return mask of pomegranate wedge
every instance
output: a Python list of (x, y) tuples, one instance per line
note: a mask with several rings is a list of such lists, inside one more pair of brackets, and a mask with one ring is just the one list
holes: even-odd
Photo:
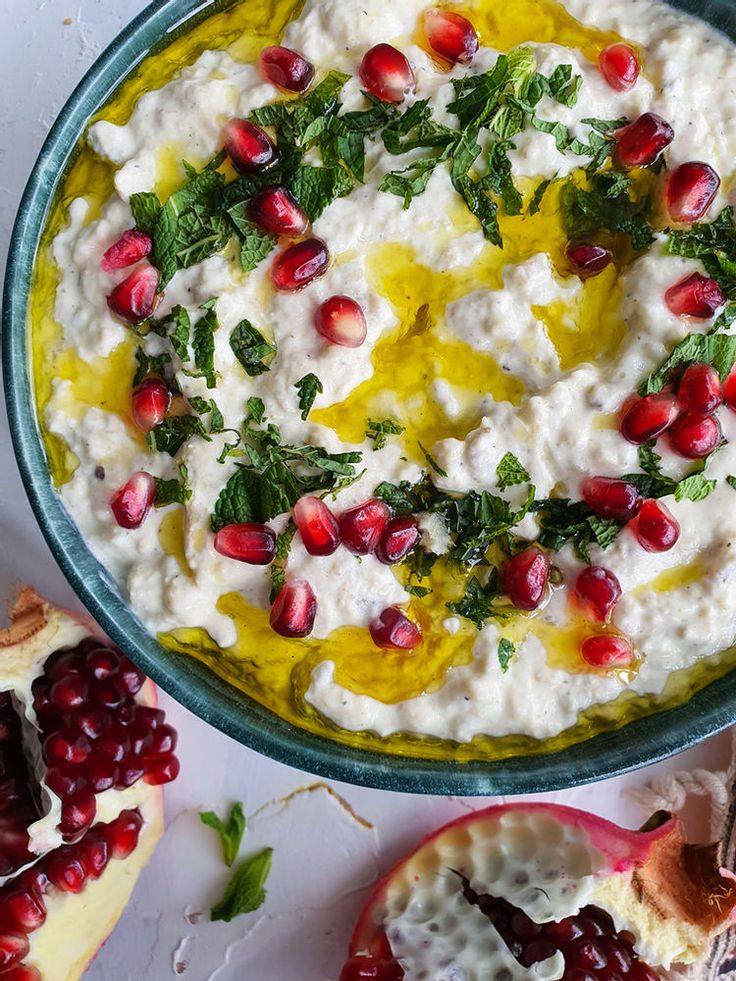
[(589, 566), (580, 573), (575, 584), (575, 596), (583, 609), (590, 618), (601, 623), (607, 623), (610, 619), (614, 608), (621, 596), (622, 591), (619, 581), (613, 572), (601, 566)]
[(327, 245), (319, 239), (312, 238), (290, 246), (275, 259), (271, 272), (272, 283), (277, 290), (285, 292), (293, 292), (303, 288), (326, 273), (330, 259)]
[(406, 616), (403, 610), (398, 607), (389, 607), (370, 623), (369, 630), (374, 643), (381, 649), (397, 651), (412, 650), (419, 646), (422, 640), (422, 633), (420, 627)]
[(171, 393), (167, 385), (162, 379), (152, 376), (145, 379), (137, 386), (133, 390), (131, 397), (131, 410), (134, 422), (141, 431), (147, 433), (163, 422), (171, 404)]
[(112, 312), (126, 321), (133, 323), (139, 323), (151, 316), (156, 306), (158, 298), (157, 294), (160, 277), (158, 270), (149, 265), (143, 265), (133, 272), (113, 289), (107, 299), (108, 305)]
[(707, 163), (698, 161), (682, 164), (669, 174), (665, 189), (665, 204), (671, 219), (676, 222), (691, 223), (703, 218), (712, 204), (720, 187), (720, 178), (716, 171)]
[(718, 446), (722, 438), (722, 433), (720, 424), (716, 418), (710, 415), (687, 413), (679, 418), (672, 427), (669, 434), (673, 449), (682, 456), (689, 459), (697, 459), (706, 457)]
[(674, 131), (669, 123), (655, 113), (646, 113), (616, 133), (617, 148), (616, 152), (619, 163), (625, 167), (643, 167), (654, 163), (661, 153), (674, 140)]
[(249, 121), (235, 118), (229, 121), (223, 131), (224, 146), (235, 170), (241, 174), (257, 174), (274, 165), (278, 159), (278, 152), (272, 140), (264, 130)]
[(602, 51), (599, 56), (599, 68), (604, 78), (611, 87), (618, 91), (627, 91), (633, 88), (637, 81), (641, 70), (641, 66), (636, 52), (628, 45), (624, 43), (614, 43)]
[(547, 555), (535, 546), (533, 546), (508, 560), (503, 569), (503, 592), (519, 610), (531, 611), (539, 607), (546, 594), (549, 576), (550, 564)]
[(638, 515), (630, 525), (639, 542), (646, 551), (653, 552), (662, 552), (669, 551), (677, 542), (680, 536), (680, 525), (666, 506), (660, 501), (653, 499), (649, 499), (644, 501)]
[(624, 414), (621, 425), (621, 433), (630, 442), (634, 444), (642, 444), (656, 438), (668, 429), (678, 417), (680, 410), (680, 406), (677, 397), (669, 393), (660, 392), (652, 394), (636, 400), (627, 409)]
[(346, 296), (334, 296), (322, 303), (315, 313), (315, 326), (319, 334), (331, 343), (340, 346), (354, 348), (360, 347), (364, 342), (367, 335), (367, 327), (365, 315), (360, 305), (354, 300)]
[(619, 479), (600, 476), (585, 479), (582, 486), (582, 494), (585, 502), (598, 516), (624, 521), (628, 521), (638, 513), (642, 503), (642, 498), (636, 485)]
[(260, 54), (259, 63), (261, 73), (265, 79), (280, 88), (289, 92), (302, 93), (308, 89), (314, 78), (314, 66), (296, 51), (282, 46), (272, 46), (264, 49)]
[(710, 319), (726, 303), (726, 298), (720, 286), (716, 280), (695, 272), (683, 278), (667, 290), (665, 294), (665, 302), (670, 311), (677, 316), (687, 316), (699, 319)]
[(343, 513), (339, 519), (340, 532), (343, 542), (348, 549), (356, 554), (363, 555), (375, 552), (387, 526), (390, 516), (389, 508), (383, 501), (373, 498)]
[(243, 523), (229, 525), (221, 529), (215, 534), (214, 547), (217, 552), (229, 558), (253, 565), (267, 565), (274, 559), (276, 550), (276, 534), (268, 525), (256, 523)]
[(360, 78), (367, 91), (380, 100), (391, 103), (400, 103), (413, 88), (415, 83), (414, 73), (408, 60), (404, 54), (390, 44), (380, 43), (366, 52), (359, 69)]
[(154, 478), (148, 473), (144, 471), (137, 471), (129, 479), (114, 495), (110, 503), (110, 507), (119, 526), (128, 529), (136, 529), (144, 522), (152, 506), (155, 494), (155, 485)]
[(572, 270), (580, 279), (584, 280), (600, 274), (609, 266), (613, 258), (612, 253), (608, 248), (591, 243), (569, 244), (565, 253)]
[(137, 229), (129, 229), (123, 233), (120, 239), (105, 252), (103, 258), (100, 262), (100, 266), (103, 271), (110, 272), (133, 265), (148, 256), (152, 249), (152, 240), (148, 235)]
[(479, 44), (478, 35), (473, 25), (468, 19), (457, 13), (437, 8), (432, 8), (424, 14), (424, 28), (430, 48), (442, 59), (452, 64), (470, 64), (478, 50)]
[(324, 501), (316, 497), (304, 497), (297, 502), (293, 510), (293, 515), (304, 546), (307, 552), (312, 555), (329, 555), (335, 553), (341, 542), (339, 526), (336, 518)]
[(273, 630), (282, 636), (289, 638), (303, 638), (312, 633), (317, 610), (317, 601), (311, 586), (306, 580), (289, 580), (281, 589), (272, 606), (270, 614), (270, 623)]
[(297, 237), (304, 233), (308, 227), (309, 220), (296, 199), (287, 188), (280, 186), (274, 186), (263, 189), (251, 201), (248, 208), (249, 216), (253, 222), (268, 231), (276, 235), (291, 237)]

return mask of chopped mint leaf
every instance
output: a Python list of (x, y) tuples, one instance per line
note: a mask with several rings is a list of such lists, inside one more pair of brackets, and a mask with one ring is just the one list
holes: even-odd
[(248, 202), (243, 200), (226, 209), (226, 213), (241, 242), (240, 257), (241, 268), (245, 272), (249, 272), (256, 268), (273, 250), (277, 244), (277, 238), (252, 222), (248, 216)]
[(247, 417), (248, 421), (252, 421), (259, 425), (261, 424), (265, 417), (265, 406), (263, 400), (256, 396), (250, 396), (247, 401)]
[(306, 420), (313, 405), (317, 395), (323, 392), (323, 385), (317, 376), (313, 373), (308, 373), (299, 380), (295, 386), (298, 390), (299, 404), (301, 412), (301, 419)]
[(482, 629), (488, 619), (493, 618), (504, 620), (510, 616), (510, 608), (494, 606), (496, 600), (503, 595), (499, 570), (493, 567), (487, 582), (484, 586), (475, 575), (471, 576), (467, 584), (465, 594), (460, 601), (447, 603), (446, 606), (451, 612), (468, 620), (474, 624), (478, 630)]
[(498, 207), (494, 200), (485, 193), (482, 183), (467, 177), (455, 179), (454, 186), (473, 215), (478, 219), (485, 237), (493, 244), (502, 247), (502, 239), (498, 222)]
[(488, 173), (480, 182), (483, 189), (492, 191), (501, 198), (507, 215), (513, 216), (521, 214), (524, 199), (513, 181), (511, 163), (508, 157), (508, 151), (514, 145), (504, 141), (492, 143), (488, 153)]
[(550, 94), (561, 104), (570, 108), (576, 105), (583, 80), (581, 76), (573, 76), (572, 66), (568, 64), (560, 64), (548, 79)]
[(515, 654), (515, 646), (512, 641), (505, 638), (503, 638), (499, 641), (498, 650), (498, 657), (502, 672), (505, 673), (509, 670), (510, 664)]
[(587, 563), (591, 561), (589, 549), (591, 544), (597, 544), (602, 548), (608, 547), (621, 529), (622, 525), (609, 519), (601, 519), (583, 502), (572, 502), (568, 499), (549, 498), (537, 501), (530, 508), (538, 515), (541, 530), (538, 540), (539, 544), (554, 551), (560, 551), (567, 542), (571, 542), (579, 558)]
[(167, 316), (160, 318), (150, 318), (147, 322), (149, 329), (156, 334), (169, 340), (176, 354), (183, 363), (187, 363), (189, 359), (190, 318), (186, 309), (180, 305), (175, 305)]
[[(736, 226), (733, 207), (729, 206), (723, 209), (714, 221), (706, 223), (697, 223), (684, 230), (670, 230), (667, 248), (668, 253), (701, 260), (707, 273), (718, 281), (730, 301), (736, 300)], [(730, 320), (736, 315), (736, 311), (731, 311)]]
[(412, 494), (412, 485), (407, 481), (402, 481), (399, 485), (395, 485), (388, 482), (383, 482), (376, 487), (374, 491), (375, 496), (385, 501), (393, 511), (399, 514), (411, 514), (415, 509), (415, 503)]
[(209, 308), (194, 326), (192, 341), (195, 368), (205, 380), (208, 389), (216, 388), (216, 375), (214, 367), (214, 356), (215, 346), (214, 333), (220, 326), (214, 309)]
[(334, 200), (347, 194), (353, 189), (353, 183), (341, 167), (324, 167), (302, 166), (296, 170), (290, 185), (291, 190), (311, 221), (315, 221)]
[(190, 396), (188, 400), (190, 405), (198, 415), (208, 414), (211, 410), (210, 403), (205, 399), (199, 396)]
[(712, 334), (689, 334), (677, 345), (664, 363), (641, 384), (639, 391), (642, 396), (661, 391), (673, 371), (692, 363), (701, 362), (711, 365), (718, 371), (722, 381), (724, 381), (736, 363), (736, 335)]
[(427, 449), (420, 443), (418, 443), (419, 447), (432, 470), (442, 477), (446, 477), (448, 476), (447, 472), (442, 469)]
[(237, 856), (246, 827), (246, 819), (242, 803), (236, 802), (232, 807), (226, 822), (222, 821), (213, 811), (199, 813), (201, 822), (216, 831), (220, 838), (225, 863), (231, 867)]
[(619, 533), (621, 529), (620, 523), (612, 519), (606, 519), (595, 515), (588, 516), (587, 522), (592, 531), (595, 542), (602, 549), (608, 548), (613, 542)]
[(162, 208), (161, 203), (157, 195), (152, 192), (139, 192), (131, 195), (129, 201), (136, 227), (141, 231), (152, 237)]
[(198, 416), (185, 415), (183, 416), (173, 416), (166, 419), (162, 423), (147, 434), (146, 441), (150, 449), (160, 452), (166, 452), (172, 457), (176, 455), (183, 444), (195, 435), (209, 441), (210, 438)]
[(496, 469), (499, 490), (504, 491), (509, 487), (524, 483), (528, 483), (531, 476), (512, 452), (507, 452), (500, 461)]
[(686, 499), (695, 502), (703, 500), (709, 496), (716, 488), (718, 482), (714, 479), (708, 479), (701, 473), (697, 473), (689, 476), (678, 482), (674, 494), (676, 500), (681, 501)]
[(555, 177), (542, 180), (537, 186), (529, 204), (528, 215), (536, 215), (541, 209), (542, 202), (549, 188), (556, 178), (556, 174)]
[(211, 516), (211, 528), (214, 533), (231, 524), (259, 522), (261, 513), (258, 479), (250, 469), (238, 465), (238, 469), (231, 476), (220, 494), (216, 503), (214, 512)]
[(430, 576), (439, 556), (426, 550), (420, 546), (412, 551), (404, 561), (403, 565), (408, 570), (409, 578), (404, 588), (409, 594), (419, 598), (423, 598), (432, 593), (431, 587), (418, 585)]
[(273, 849), (266, 848), (245, 860), (239, 865), (227, 886), (223, 898), (211, 909), (211, 919), (229, 922), (236, 916), (257, 910), (264, 902), (266, 897), (265, 884), (271, 869)]
[(270, 567), (271, 580), (272, 584), (271, 589), (270, 601), (273, 602), (285, 583), (286, 579), (286, 570), (291, 546), (297, 530), (294, 522), (291, 518), (277, 538), (275, 555)]
[(654, 235), (646, 217), (651, 205), (648, 196), (638, 201), (631, 197), (632, 180), (627, 176), (614, 171), (593, 174), (590, 179), (590, 187), (586, 189), (571, 179), (566, 180), (562, 193), (562, 205), (564, 221), (567, 234), (570, 239), (586, 238), (603, 230), (613, 234), (620, 232), (629, 236), (634, 251), (643, 251), (654, 242)]
[(165, 479), (154, 477), (155, 487), (154, 507), (160, 508), (175, 504), (185, 504), (191, 498), (192, 492), (188, 480), (188, 468), (183, 464), (179, 464), (179, 478)]
[(726, 478), (726, 482), (735, 490), (736, 490), (736, 476), (730, 475), (729, 474)]
[(224, 427), (224, 419), (222, 413), (214, 400), (215, 399), (210, 399), (209, 405), (210, 405), (211, 416), (210, 421), (210, 433), (222, 432)]
[(375, 452), (381, 449), (386, 445), (388, 435), (400, 435), (405, 431), (405, 427), (391, 419), (385, 419), (381, 421), (369, 420), (365, 438), (372, 439), (374, 443), (373, 448)]
[(276, 346), (266, 341), (262, 334), (247, 320), (242, 320), (232, 331), (230, 337), (230, 345), (233, 352), (244, 369), (249, 376), (257, 376), (269, 370), (269, 366), (264, 363), (264, 359), (270, 357), (276, 353)]
[(147, 376), (152, 375), (165, 378), (171, 372), (170, 358), (165, 354), (155, 355), (149, 355), (143, 347), (139, 345), (135, 350), (136, 368), (132, 382), (133, 388), (142, 382)]

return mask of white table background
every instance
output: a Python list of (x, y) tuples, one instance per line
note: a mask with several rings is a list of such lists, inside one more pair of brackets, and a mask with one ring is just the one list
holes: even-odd
[[(89, 981), (160, 981), (181, 976), (187, 981), (336, 981), (353, 922), (370, 884), (423, 834), (461, 812), (488, 802), (480, 799), (417, 797), (333, 784), (335, 796), (322, 784), (283, 800), (318, 779), (261, 757), (204, 724), (164, 695), (162, 703), (180, 736), (181, 777), (166, 792), (167, 832), (119, 925), (84, 976)], [(0, 256), (5, 254), (11, 223), (27, 174), (51, 122), (87, 66), (120, 29), (145, 6), (144, 0), (0, 0)], [(50, 598), (71, 605), (77, 603), (37, 529), (15, 468), (4, 411), (0, 408), (0, 605), (17, 582), (29, 582)], [(200, 823), (195, 813), (206, 808), (225, 812), (233, 800), (244, 800), (250, 820), (242, 855), (269, 844), (275, 849), (266, 905), (259, 911), (226, 924), (209, 922), (207, 912), (228, 879), (214, 834)], [(728, 761), (730, 739), (724, 735), (676, 759), (634, 775), (546, 798), (585, 807), (635, 827), (646, 816), (626, 797), (628, 788), (640, 786), (657, 773), (704, 766), (723, 769)]]

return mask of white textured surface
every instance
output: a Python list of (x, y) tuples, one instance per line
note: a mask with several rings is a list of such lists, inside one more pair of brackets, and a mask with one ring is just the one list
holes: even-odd
[[(279, 804), (279, 798), (312, 782), (312, 778), (252, 753), (198, 721), (166, 697), (163, 704), (179, 729), (183, 773), (167, 795), (169, 830), (119, 926), (85, 977), (90, 981), (164, 981), (182, 976), (186, 981), (295, 981), (335, 981), (354, 920), (370, 882), (427, 832), (452, 817), (490, 801), (469, 799), (417, 798), (343, 786), (336, 787), (362, 817), (374, 824), (374, 830), (361, 826), (322, 788)], [(25, 178), (45, 132), (62, 103), (101, 46), (145, 5), (139, 0), (0, 0), (0, 86), (5, 96), (0, 107), (0, 253), (4, 254), (12, 218)], [(192, 812), (212, 808), (223, 812), (233, 799), (244, 799), (252, 821), (244, 852), (269, 844), (276, 848), (267, 904), (259, 912), (228, 924), (211, 924), (201, 913), (217, 897), (227, 878), (212, 833), (202, 826)], [(14, 580), (31, 581), (53, 599), (73, 603), (71, 592), (55, 566), (37, 530), (13, 464), (5, 417), (0, 421), (0, 596), (4, 597)], [(622, 794), (626, 786), (642, 786), (653, 771), (552, 797), (635, 825), (643, 815)], [(723, 766), (728, 743), (722, 738), (657, 769), (659, 773), (701, 766)]]

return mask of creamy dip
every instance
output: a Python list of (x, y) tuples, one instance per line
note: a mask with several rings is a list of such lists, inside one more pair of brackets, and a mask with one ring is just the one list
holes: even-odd
[[(184, 372), (166, 340), (154, 333), (139, 337), (108, 308), (107, 297), (125, 273), (100, 269), (101, 255), (133, 224), (130, 195), (154, 190), (163, 201), (185, 181), (181, 158), (200, 169), (219, 151), (226, 122), (284, 98), (253, 64), (239, 62), (226, 50), (207, 50), (164, 85), (143, 93), (127, 119), (98, 119), (89, 130), (89, 145), (114, 171), (114, 185), (104, 203), (91, 201), (81, 185), (52, 244), (59, 277), (54, 313), (63, 334), (43, 424), (79, 461), (59, 493), (74, 520), (145, 626), (175, 650), (203, 649), (214, 666), (222, 653), (225, 675), (242, 683), (237, 663), (255, 662), (248, 692), (289, 717), (318, 713), (343, 730), (417, 734), (465, 743), (480, 735), (549, 738), (574, 725), (582, 713), (624, 694), (660, 695), (672, 675), (730, 647), (736, 638), (736, 491), (725, 479), (736, 472), (736, 414), (725, 407), (718, 413), (727, 443), (708, 461), (707, 478), (717, 482), (706, 501), (665, 499), (682, 530), (670, 551), (647, 553), (627, 528), (604, 550), (592, 544), (589, 557), (616, 575), (623, 591), (610, 626), (629, 641), (637, 659), (626, 671), (594, 669), (579, 657), (580, 638), (596, 630), (570, 604), (571, 585), (585, 564), (569, 542), (551, 555), (556, 577), (543, 605), (532, 614), (487, 619), (480, 629), (444, 605), (461, 597), (473, 569), (454, 570), (441, 557), (423, 598), (407, 594), (405, 570), (341, 548), (328, 557), (309, 556), (296, 535), (288, 556), (286, 577), (309, 581), (318, 601), (311, 638), (287, 641), (268, 632), (270, 570), (229, 559), (214, 550), (210, 516), (239, 459), (222, 451), (242, 425), (247, 398), (258, 397), (285, 444), (361, 452), (356, 481), (325, 500), (337, 514), (370, 498), (381, 482), (416, 484), (427, 471), (436, 487), (451, 494), (488, 491), (519, 507), (532, 483), (537, 498), (580, 498), (584, 478), (641, 472), (638, 448), (619, 433), (618, 414), (627, 398), (688, 333), (709, 331), (712, 321), (675, 316), (664, 302), (665, 291), (686, 274), (703, 270), (697, 260), (667, 254), (667, 217), (653, 211), (654, 244), (585, 282), (565, 268), (560, 196), (566, 180), (590, 160), (558, 147), (553, 134), (528, 126), (514, 138), (507, 159), (524, 203), (519, 217), (498, 212), (504, 250), (491, 243), (452, 185), (448, 164), (440, 164), (406, 209), (402, 197), (377, 189), (382, 179), (428, 151), (391, 156), (379, 138), (367, 140), (365, 183), (332, 202), (313, 223), (313, 234), (328, 244), (332, 260), (327, 273), (299, 292), (275, 292), (270, 281), (274, 252), (244, 275), (231, 248), (177, 272), (166, 286), (155, 317), (183, 305), (194, 323), (213, 297), (219, 326), (214, 335), (215, 388)], [(535, 2), (520, 4), (513, 28), (502, 24), (491, 0), (451, 6), (475, 22), (482, 44), (470, 65), (440, 66), (427, 52), (419, 28), (427, 0), (307, 0), (279, 41), (314, 63), (317, 82), (334, 69), (350, 75), (340, 94), (344, 113), (368, 108), (357, 67), (369, 47), (389, 41), (410, 59), (417, 85), (400, 110), (423, 98), (437, 123), (455, 127), (453, 81), (492, 70), (501, 52), (527, 42), (537, 71), (549, 77), (562, 64), (581, 79), (577, 100), (541, 99), (536, 115), (588, 143), (591, 120), (632, 120), (653, 111), (672, 125), (676, 137), (665, 153), (667, 167), (705, 159), (723, 180), (706, 220), (712, 220), (729, 201), (736, 126), (736, 58), (729, 40), (654, 0)], [(171, 357), (183, 399), (215, 399), (225, 431), (187, 440), (175, 458), (149, 449), (131, 421), (128, 405), (134, 347)], [(137, 530), (119, 528), (110, 507), (111, 496), (136, 470), (175, 479), (185, 464), (191, 496), (184, 504), (154, 509)], [(317, 306), (334, 295), (350, 295), (366, 312), (367, 339), (356, 349), (327, 344), (312, 326)], [(384, 609), (398, 604), (424, 628), (423, 644), (409, 653), (387, 653), (372, 645), (367, 627)], [(602, 77), (596, 60), (600, 50), (621, 37), (634, 46), (642, 61), (642, 75), (631, 91), (617, 92)], [(235, 358), (229, 335), (245, 317), (278, 349), (268, 371), (250, 378)], [(441, 515), (420, 516), (423, 549), (445, 555), (451, 542)], [(508, 452), (528, 471), (526, 483), (500, 490), (496, 468)], [(309, 416), (301, 419), (295, 385), (310, 372), (322, 383)], [(695, 468), (659, 440), (662, 472), (678, 480)], [(365, 435), (370, 421), (387, 419), (405, 428), (379, 448)], [(634, 181), (659, 202), (664, 176), (643, 170)], [(512, 532), (518, 542), (539, 536), (539, 516), (530, 512)], [(532, 215), (531, 200), (545, 178), (554, 181)], [(287, 512), (268, 522), (278, 534), (289, 520)]]

